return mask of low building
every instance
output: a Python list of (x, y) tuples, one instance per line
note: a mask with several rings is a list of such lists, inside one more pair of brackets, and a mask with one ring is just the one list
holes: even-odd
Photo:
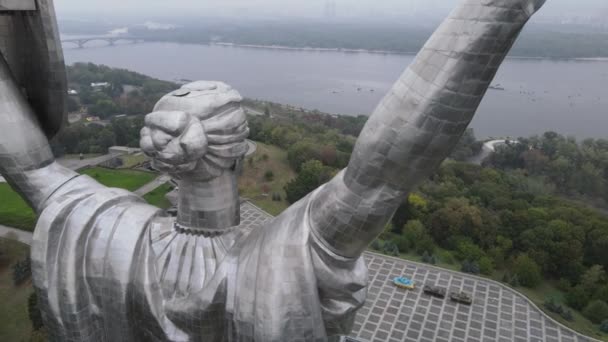
[(95, 90), (101, 90), (110, 87), (110, 83), (108, 82), (95, 82), (90, 84), (91, 88), (92, 88)]
[(134, 148), (123, 146), (113, 146), (109, 148), (109, 154), (135, 154), (141, 152), (141, 148)]

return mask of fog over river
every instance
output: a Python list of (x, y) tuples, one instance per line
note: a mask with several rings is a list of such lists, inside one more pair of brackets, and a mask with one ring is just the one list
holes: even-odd
[[(128, 69), (166, 80), (221, 80), (235, 87), (243, 96), (299, 106), (331, 113), (353, 115), (369, 115), (381, 98), (412, 60), (413, 56), (384, 54), (279, 50), (167, 43), (146, 43), (134, 45), (101, 46), (82, 49), (65, 46), (66, 63), (89, 62)], [(608, 61), (563, 61), (520, 59), (509, 59), (503, 65), (493, 85), (504, 90), (490, 90), (487, 95), (472, 125), (479, 138), (494, 136), (527, 136), (551, 130), (582, 139), (587, 137), (608, 138)]]

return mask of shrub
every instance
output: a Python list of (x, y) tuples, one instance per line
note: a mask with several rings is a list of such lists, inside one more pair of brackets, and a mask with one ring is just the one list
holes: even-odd
[(494, 265), (493, 260), (487, 257), (482, 257), (479, 261), (479, 268), (481, 273), (485, 275), (491, 275), (494, 271)]
[(44, 326), (42, 315), (38, 306), (38, 298), (36, 293), (32, 293), (28, 299), (28, 311), (29, 317), (32, 323), (32, 326), (35, 331), (42, 329)]
[(415, 248), (417, 254), (421, 255), (425, 252), (432, 253), (434, 252), (436, 247), (434, 242), (432, 238), (428, 235), (424, 235), (420, 241), (414, 242)]
[(480, 273), (480, 268), (478, 263), (474, 261), (465, 260), (462, 264), (462, 266), (461, 271), (467, 273), (473, 274), (476, 275)]
[(607, 319), (605, 320), (604, 320), (600, 326), (600, 330), (605, 333), (608, 333), (608, 319)]
[(31, 277), (31, 265), (29, 257), (27, 257), (23, 260), (18, 262), (13, 265), (13, 282), (16, 287), (22, 284), (26, 281)]
[(396, 244), (392, 241), (386, 241), (382, 249), (383, 253), (390, 256), (399, 256), (399, 250)]
[(594, 323), (598, 324), (604, 320), (608, 319), (608, 304), (605, 302), (596, 300), (591, 302), (587, 305), (583, 311), (583, 315), (587, 318)]
[(455, 264), (455, 260), (452, 253), (448, 251), (446, 251), (441, 254), (441, 260), (445, 263), (451, 265)]
[(566, 293), (566, 301), (569, 306), (575, 309), (580, 310), (587, 306), (590, 300), (590, 296), (587, 292), (582, 286), (578, 285)]
[(541, 275), (540, 267), (528, 255), (522, 254), (516, 258), (514, 263), (513, 270), (519, 281), (521, 285), (526, 287), (533, 288), (537, 286), (542, 280)]
[(564, 310), (564, 311), (561, 315), (561, 317), (570, 322), (574, 321), (574, 317), (571, 310)]
[(378, 251), (380, 251), (382, 248), (382, 243), (377, 239), (375, 239), (372, 243), (370, 247), (375, 250)]
[(509, 282), (511, 286), (516, 287), (522, 286), (517, 275), (514, 275)]
[(264, 175), (264, 179), (269, 182), (273, 180), (274, 179), (274, 175), (273, 171), (269, 170), (267, 171), (266, 171)]
[(565, 278), (560, 278), (558, 282), (557, 283), (556, 287), (560, 290), (564, 292), (567, 292), (571, 290), (571, 284), (569, 280)]
[(557, 304), (555, 300), (552, 297), (544, 302), (544, 307), (551, 312), (556, 313), (561, 315), (564, 313), (564, 309), (562, 306), (562, 305)]
[(406, 237), (402, 236), (398, 236), (395, 238), (395, 242), (400, 252), (405, 253), (406, 253), (409, 251), (409, 247), (410, 245), (409, 241)]

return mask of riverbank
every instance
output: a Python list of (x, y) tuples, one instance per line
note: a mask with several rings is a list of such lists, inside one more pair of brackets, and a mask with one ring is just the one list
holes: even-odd
[[(218, 46), (223, 47), (229, 47), (246, 48), (272, 50), (298, 51), (307, 52), (332, 52), (355, 53), (361, 53), (389, 55), (415, 56), (418, 52), (403, 52), (388, 50), (353, 49), (343, 48), (329, 48), (307, 47), (299, 47), (280, 45), (268, 45), (246, 44), (241, 44), (226, 42), (210, 42), (212, 43), (202, 45)], [(508, 56), (507, 59), (528, 60), (545, 60), (568, 61), (604, 62), (608, 61), (608, 57), (564, 57), (530, 56)]]

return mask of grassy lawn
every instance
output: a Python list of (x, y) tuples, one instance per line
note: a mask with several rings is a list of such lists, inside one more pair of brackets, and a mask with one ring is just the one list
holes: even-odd
[(17, 193), (13, 191), (7, 183), (0, 183), (0, 224), (29, 231), (33, 231), (36, 223), (37, 217), (33, 210), (22, 200)]
[(174, 189), (173, 185), (165, 184), (144, 196), (144, 199), (150, 204), (163, 209), (171, 208), (171, 203), (166, 199), (165, 195)]
[[(241, 196), (249, 199), (256, 205), (271, 214), (276, 216), (286, 209), (290, 204), (285, 200), (286, 196), (284, 190), (285, 185), (296, 176), (295, 172), (290, 168), (287, 158), (287, 152), (277, 147), (260, 143), (257, 143), (258, 147), (256, 153), (245, 160), (243, 169), (243, 173), (239, 180), (239, 188)], [(267, 171), (273, 171), (274, 177), (271, 181), (267, 181), (264, 176)], [(272, 193), (276, 193), (281, 195), (281, 201), (272, 201)]]
[(18, 287), (14, 287), (12, 279), (12, 263), (23, 259), (29, 255), (29, 248), (22, 244), (0, 238), (0, 250), (3, 254), (0, 258), (0, 304), (0, 341), (29, 341), (32, 328), (30, 323), (27, 305), (28, 298), (33, 291), (30, 282)]
[(109, 187), (127, 189), (125, 190), (134, 191), (155, 179), (158, 175), (152, 173), (130, 170), (114, 170), (96, 167), (98, 168), (92, 168), (81, 171), (81, 173), (90, 176), (102, 184)]

